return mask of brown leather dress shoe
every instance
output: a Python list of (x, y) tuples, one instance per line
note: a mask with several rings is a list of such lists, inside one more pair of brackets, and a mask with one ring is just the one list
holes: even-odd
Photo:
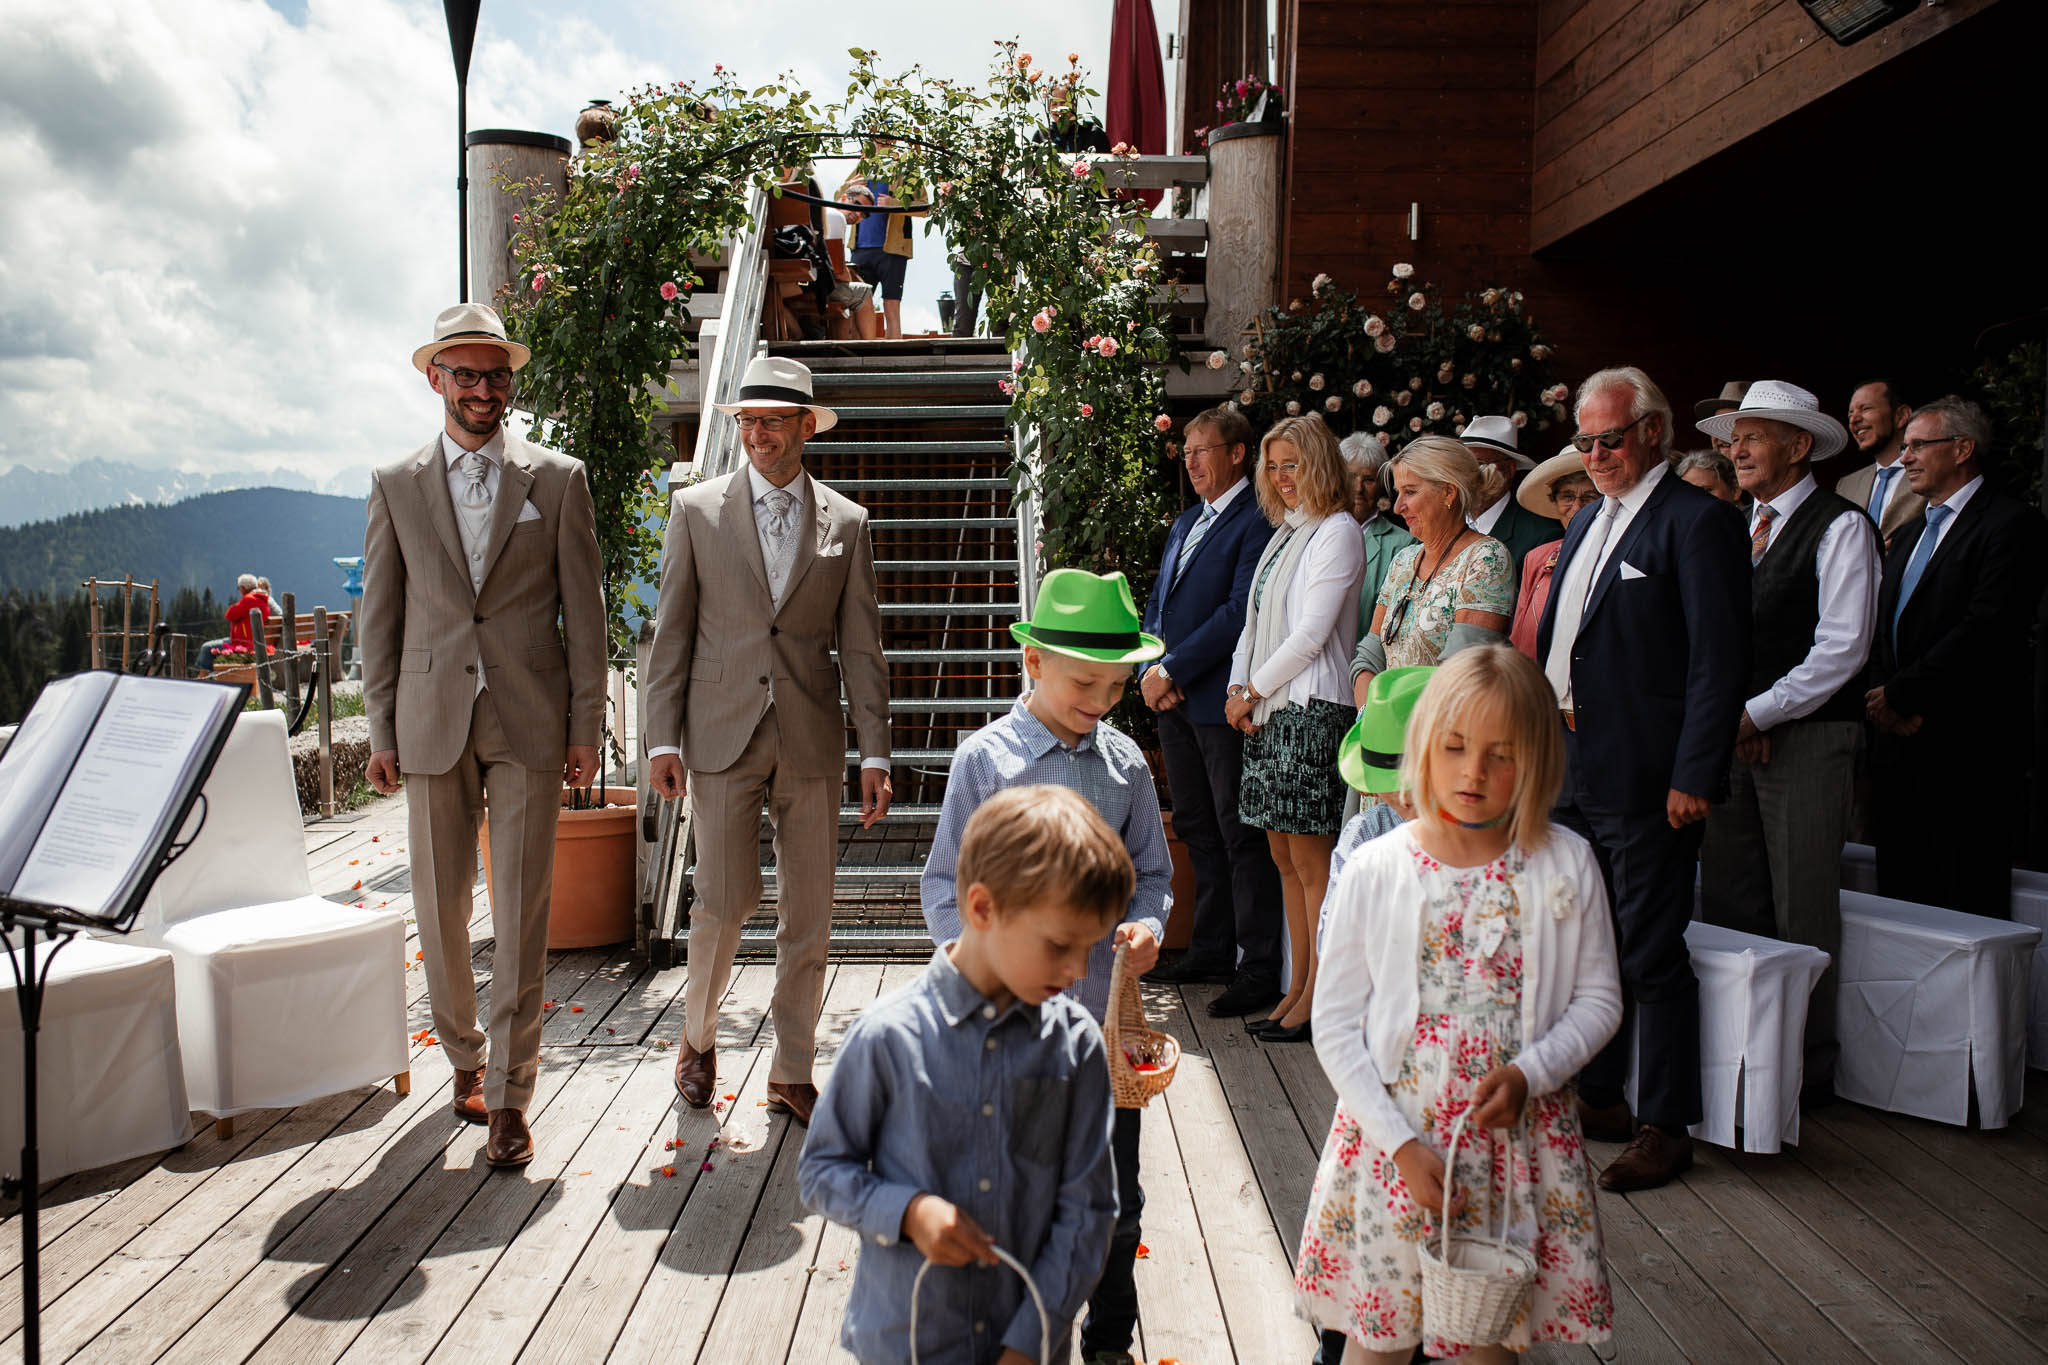
[(489, 1111), (488, 1121), (489, 1125), (485, 1155), (488, 1165), (498, 1168), (523, 1166), (533, 1159), (534, 1149), (530, 1132), (521, 1111), (507, 1108)]
[(716, 1077), (715, 1046), (702, 1052), (695, 1051), (686, 1041), (679, 1039), (675, 1076), (675, 1087), (682, 1098), (692, 1107), (702, 1109), (710, 1105)]
[(482, 1096), (483, 1082), (483, 1066), (473, 1070), (455, 1069), (453, 1075), (453, 1112), (459, 1119), (478, 1124), (487, 1124), (489, 1114)]
[(1690, 1135), (1670, 1136), (1654, 1126), (1644, 1125), (1636, 1134), (1627, 1147), (1599, 1176), (1599, 1186), (1610, 1191), (1622, 1193), (1655, 1188), (1667, 1184), (1689, 1168), (1693, 1159), (1693, 1144)]
[(769, 1096), (767, 1103), (768, 1109), (789, 1113), (800, 1126), (808, 1126), (819, 1095), (817, 1088), (809, 1082), (787, 1084), (771, 1082), (767, 1087)]
[(1577, 1101), (1576, 1112), (1583, 1136), (1590, 1141), (1617, 1143), (1628, 1143), (1634, 1135), (1632, 1117), (1626, 1102), (1598, 1108), (1587, 1105), (1582, 1099)]

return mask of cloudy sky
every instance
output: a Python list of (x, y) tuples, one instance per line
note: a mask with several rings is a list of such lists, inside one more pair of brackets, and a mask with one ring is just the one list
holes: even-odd
[[(50, 470), (95, 457), (192, 471), (357, 470), (416, 446), (438, 425), (436, 402), (406, 360), (454, 292), (454, 82), (441, 3), (419, 0), (5, 0), (0, 67), (0, 377), (0, 471), (18, 464)], [(998, 38), (1017, 37), (1036, 53), (1078, 52), (1097, 74), (1105, 67), (1112, 0), (1041, 0), (1016, 8), (941, 0), (598, 0), (577, 4), (484, 0), (469, 86), (469, 125), (569, 133), (585, 100), (676, 77), (703, 78), (718, 61), (751, 78), (790, 69), (820, 91), (842, 90), (849, 46), (879, 48), (885, 70), (909, 66), (980, 79)], [(935, 326), (934, 296), (946, 285), (935, 244), (922, 250), (906, 296), (906, 326)], [(1162, 42), (1178, 12), (1177, 0), (1153, 0)]]

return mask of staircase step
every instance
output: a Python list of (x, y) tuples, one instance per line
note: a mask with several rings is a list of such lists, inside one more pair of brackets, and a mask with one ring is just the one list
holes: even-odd
[(860, 491), (962, 491), (975, 490), (1008, 491), (1012, 486), (1010, 478), (998, 476), (968, 476), (941, 478), (866, 478), (844, 479), (833, 478), (824, 480), (829, 487), (841, 492)]
[(1020, 646), (998, 649), (982, 649), (964, 648), (956, 649), (884, 648), (885, 660), (889, 662), (1017, 662), (1020, 657)]
[(806, 443), (812, 453), (883, 456), (953, 455), (1007, 455), (1010, 444), (1005, 440), (873, 441), (828, 441)]
[(1014, 696), (982, 698), (948, 698), (914, 699), (892, 698), (889, 703), (890, 712), (897, 714), (981, 714), (994, 715), (1008, 712), (1014, 704)]
[(1141, 224), (1147, 235), (1160, 244), (1173, 250), (1190, 253), (1203, 249), (1208, 239), (1208, 223), (1203, 219), (1154, 217), (1143, 220)]
[[(923, 765), (938, 766), (949, 766), (956, 750), (949, 748), (917, 748), (913, 749), (894, 749), (891, 756), (893, 765), (898, 767)], [(853, 766), (861, 764), (861, 754), (856, 750), (847, 750), (845, 756), (847, 766)]]
[(1001, 404), (906, 405), (849, 406), (835, 409), (841, 424), (851, 421), (899, 422), (978, 420), (999, 421), (1007, 418), (1009, 407)]
[(996, 383), (1010, 378), (1011, 372), (1006, 368), (999, 369), (855, 372), (822, 371), (814, 375), (814, 389), (819, 395), (893, 390), (966, 391), (993, 390)]
[(1104, 165), (1108, 185), (1113, 188), (1141, 188), (1164, 189), (1205, 184), (1209, 177), (1207, 155), (1147, 155), (1135, 160), (1127, 160), (1107, 154), (1093, 154), (1092, 159)]
[[(934, 950), (930, 935), (921, 920), (906, 920), (899, 923), (880, 924), (876, 923), (846, 924), (835, 921), (830, 932), (833, 952), (862, 951), (928, 958)], [(741, 948), (760, 951), (774, 947), (778, 927), (772, 922), (757, 924), (750, 921), (741, 931)]]
[(879, 607), (883, 616), (1016, 616), (1020, 614), (1020, 606), (1016, 601), (1000, 602), (983, 601), (956, 603), (884, 603)]
[(1014, 558), (977, 560), (909, 559), (903, 560), (877, 559), (875, 565), (878, 573), (910, 573), (1017, 574), (1017, 562)]
[[(936, 820), (942, 808), (935, 804), (893, 804), (882, 818), (887, 821)], [(859, 805), (842, 805), (839, 814), (842, 821), (859, 821), (864, 815)]]
[(870, 531), (890, 531), (924, 529), (977, 529), (992, 530), (1002, 528), (1016, 529), (1017, 519), (1013, 516), (969, 517), (890, 518), (870, 518), (869, 525)]

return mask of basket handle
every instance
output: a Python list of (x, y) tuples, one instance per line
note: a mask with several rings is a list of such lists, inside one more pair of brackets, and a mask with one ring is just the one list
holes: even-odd
[[(1446, 1155), (1443, 1188), (1444, 1205), (1440, 1210), (1441, 1259), (1449, 1265), (1450, 1208), (1455, 1182), (1455, 1156), (1472, 1109), (1469, 1103), (1454, 1122)], [(1491, 1193), (1492, 1173), (1490, 1168), (1482, 1190), (1482, 1231), (1491, 1227)], [(1504, 1213), (1496, 1244), (1504, 1252), (1507, 1242), (1507, 1219)]]
[[(991, 1244), (991, 1251), (1022, 1278), (1036, 1309), (1041, 1330), (1040, 1365), (1050, 1365), (1050, 1332), (1048, 1315), (1039, 1290), (1028, 1271), (1018, 1260), (1002, 1247)], [(917, 1323), (919, 1296), (922, 1282), (934, 1263), (926, 1258), (914, 1279), (911, 1295), (909, 1328), (911, 1365), (919, 1365), (919, 1354), (917, 1344)]]

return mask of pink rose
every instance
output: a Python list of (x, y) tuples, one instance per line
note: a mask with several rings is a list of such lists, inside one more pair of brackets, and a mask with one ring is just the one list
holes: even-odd
[(1092, 418), (1094, 411), (1092, 405), (1084, 402), (1080, 406), (1079, 410), (1081, 415), (1085, 418)]
[(680, 292), (677, 284), (673, 281), (664, 281), (659, 290), (661, 297), (666, 301), (673, 301)]
[(1045, 313), (1041, 312), (1033, 317), (1031, 324), (1034, 330), (1040, 333), (1048, 331), (1051, 324), (1050, 319)]
[(1166, 414), (1162, 413), (1155, 416), (1153, 423), (1156, 429), (1163, 432), (1172, 430), (1172, 419)]
[(1115, 357), (1119, 350), (1119, 345), (1115, 339), (1110, 337), (1104, 337), (1099, 340), (1098, 350), (1100, 355), (1105, 358)]
[(1024, 69), (1028, 68), (1032, 60), (1032, 55), (1028, 52), (1020, 52), (1017, 59), (1018, 65), (1020, 69)]
[(1420, 292), (1415, 292), (1410, 295), (1407, 301), (1408, 307), (1414, 311), (1422, 311), (1426, 306), (1427, 301), (1425, 295)]
[(540, 292), (544, 290), (546, 283), (546, 277), (544, 273), (537, 273), (533, 276), (531, 287), (534, 292)]
[(1084, 159), (1075, 161), (1071, 168), (1071, 173), (1077, 180), (1087, 178), (1091, 172), (1091, 167), (1089, 162)]

